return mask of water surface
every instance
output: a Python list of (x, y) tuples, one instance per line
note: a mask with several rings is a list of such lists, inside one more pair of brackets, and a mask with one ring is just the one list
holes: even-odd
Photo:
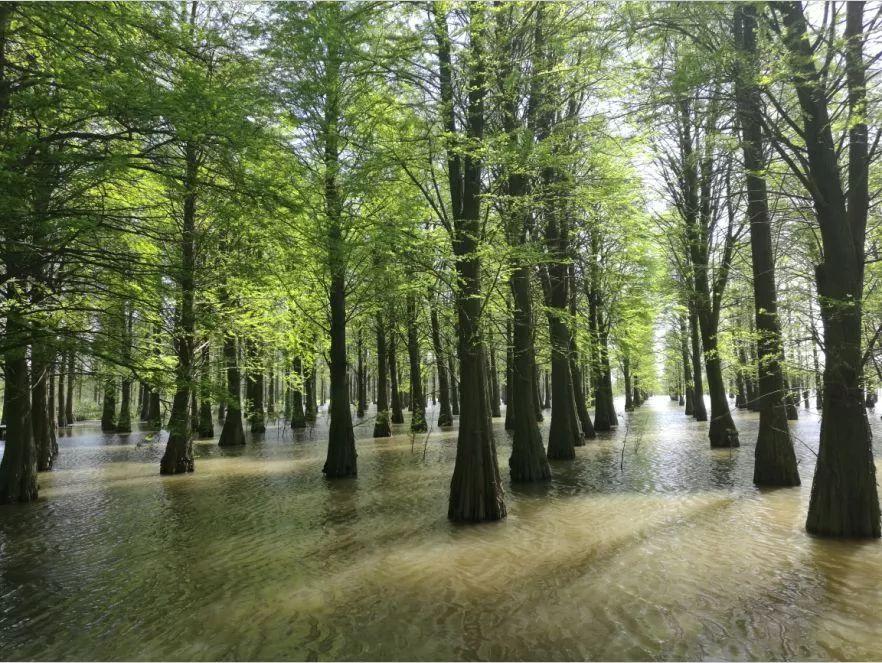
[[(213, 439), (196, 443), (196, 474), (161, 478), (157, 471), (165, 440), (150, 441), (144, 433), (102, 435), (94, 423), (79, 424), (61, 442), (56, 470), (40, 475), (40, 500), (34, 504), (0, 507), (0, 659), (365, 659), (372, 660), (763, 659), (882, 659), (882, 544), (820, 540), (803, 531), (819, 429), (817, 413), (803, 410), (793, 426), (803, 487), (760, 492), (751, 483), (757, 415), (735, 414), (743, 446), (737, 450), (710, 451), (704, 424), (692, 422), (666, 397), (657, 397), (620, 422), (619, 430), (579, 449), (575, 461), (553, 463), (554, 481), (545, 487), (512, 487), (506, 478), (510, 442), (499, 419), (494, 419), (509, 516), (503, 523), (459, 527), (446, 521), (447, 493), (455, 452), (455, 430), (413, 437), (399, 425), (393, 438), (373, 440), (370, 416), (356, 430), (360, 477), (329, 484), (322, 476), (327, 426), (324, 412), (314, 430), (298, 433), (275, 427), (240, 450), (221, 450)], [(878, 415), (870, 414), (877, 441), (882, 434)]]

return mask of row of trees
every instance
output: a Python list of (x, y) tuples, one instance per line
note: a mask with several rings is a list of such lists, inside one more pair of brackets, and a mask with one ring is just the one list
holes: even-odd
[[(794, 485), (800, 482), (787, 420), (784, 345), (775, 270), (816, 264), (818, 330), (813, 313), (786, 326), (791, 332), (808, 324), (823, 345), (822, 435), (808, 528), (824, 535), (879, 535), (879, 510), (862, 390), (877, 338), (864, 332), (865, 249), (875, 138), (870, 142), (873, 61), (863, 50), (876, 18), (864, 17), (863, 3), (827, 8), (816, 23), (798, 3), (646, 7), (578, 6), (554, 3), (311, 3), (258, 6), (193, 2), (171, 5), (0, 5), (0, 135), (2, 141), (3, 339), (7, 440), (0, 472), (0, 501), (27, 501), (37, 496), (36, 471), (52, 465), (50, 401), (66, 357), (87, 357), (105, 391), (105, 427), (124, 431), (134, 405), (145, 422), (169, 430), (161, 473), (194, 471), (192, 437), (213, 434), (212, 404), (220, 405), (220, 445), (245, 444), (245, 426), (260, 434), (268, 406), (299, 426), (315, 414), (326, 370), (330, 401), (327, 478), (357, 476), (351, 401), (364, 413), (370, 374), (377, 401), (374, 435), (387, 436), (409, 405), (411, 430), (427, 430), (424, 381), (436, 381), (440, 427), (460, 421), (448, 516), (455, 521), (496, 520), (506, 515), (492, 422), (504, 394), (512, 481), (547, 481), (552, 460), (570, 460), (587, 440), (618, 425), (613, 386), (624, 387), (626, 411), (638, 405), (657, 382), (655, 314), (666, 309), (673, 320), (667, 382), (682, 387), (688, 409), (704, 421), (704, 375), (710, 399), (709, 434), (712, 447), (740, 444), (726, 392), (728, 382), (752, 389), (761, 420), (754, 481), (761, 485)], [(781, 253), (782, 236), (806, 249), (804, 259)], [(549, 403), (551, 419), (545, 444), (537, 425)], [(812, 301), (811, 284), (794, 299)]]

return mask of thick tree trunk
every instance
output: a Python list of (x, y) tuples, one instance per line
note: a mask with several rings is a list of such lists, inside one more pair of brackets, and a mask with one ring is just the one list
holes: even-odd
[[(481, 227), (480, 200), (482, 164), (478, 155), (468, 151), (464, 156), (451, 147), (448, 151), (448, 178), (454, 215), (453, 246), (458, 287), (455, 297), (459, 336), (458, 350), (460, 366), (460, 415), (456, 459), (451, 483), (448, 516), (453, 521), (475, 522), (502, 519), (506, 513), (487, 398), (487, 380), (481, 333), (482, 298), (480, 257), (477, 250)], [(470, 49), (473, 67), (468, 88), (467, 133), (471, 141), (479, 143), (483, 137), (485, 78), (483, 43), (483, 8), (470, 4)], [(434, 5), (444, 123), (449, 135), (457, 133), (453, 99), (450, 45), (446, 19), (441, 2)]]
[(435, 357), (435, 361), (438, 380), (440, 405), (437, 423), (439, 427), (453, 425), (453, 419), (451, 410), (448, 378), (444, 355), (442, 347), (437, 311), (433, 302), (430, 311), (433, 349)]
[(425, 397), (423, 393), (423, 385), (421, 371), (421, 358), (417, 330), (416, 300), (414, 294), (408, 293), (407, 298), (407, 323), (408, 351), (410, 370), (411, 402), (410, 407), (412, 415), (411, 420), (411, 430), (415, 432), (427, 432), (427, 426), (425, 414)]
[(842, 185), (825, 93), (815, 63), (800, 3), (783, 3), (775, 8), (783, 14), (785, 31), (784, 44), (789, 52), (795, 87), (801, 108), (811, 190), (820, 227), (824, 253), (823, 262), (815, 268), (824, 332), (826, 359), (823, 380), (823, 406), (819, 449), (806, 526), (809, 532), (821, 535), (851, 537), (880, 537), (880, 512), (870, 434), (861, 397), (861, 333), (864, 249), (868, 206), (868, 162), (865, 64), (863, 60), (863, 1), (846, 5), (845, 58), (849, 113), (853, 119), (849, 131), (848, 188)]
[[(38, 495), (37, 478), (37, 455), (33, 438), (31, 416), (31, 398), (25, 345), (8, 349), (5, 354), (5, 384), (6, 404), (5, 409), (7, 426), (5, 438), (5, 448), (0, 468), (0, 504), (31, 501), (36, 500)], [(10, 314), (7, 318), (5, 339), (7, 342), (25, 336), (16, 315)]]
[(509, 462), (511, 480), (517, 482), (548, 481), (551, 477), (551, 472), (535, 415), (536, 411), (534, 380), (535, 368), (535, 351), (533, 346), (532, 313), (532, 301), (530, 291), (530, 273), (528, 265), (515, 265), (510, 279), (513, 301), (512, 371), (509, 386), (510, 392), (507, 407), (513, 413), (512, 450)]

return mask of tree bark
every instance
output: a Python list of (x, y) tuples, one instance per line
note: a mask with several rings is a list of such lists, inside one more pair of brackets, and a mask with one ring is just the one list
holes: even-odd
[(380, 313), (376, 318), (377, 358), (377, 411), (373, 433), (373, 437), (391, 437), (391, 432), (388, 401), (387, 395), (388, 391), (387, 374), (387, 360), (386, 353), (387, 349), (384, 322)]
[(433, 301), (430, 311), (432, 339), (438, 381), (440, 406), (437, 424), (440, 427), (453, 425), (453, 418), (451, 410), (449, 386), (444, 354), (442, 348), (439, 324), (437, 310)]
[(391, 424), (404, 424), (404, 417), (402, 409), (397, 358), (397, 336), (394, 328), (390, 330), (389, 338), (388, 359), (391, 388)]
[(423, 393), (423, 385), (421, 371), (421, 359), (417, 329), (417, 320), (416, 297), (411, 293), (407, 293), (407, 325), (408, 351), (410, 370), (411, 399), (410, 408), (412, 414), (411, 419), (411, 430), (415, 432), (427, 432), (427, 425), (425, 415), (425, 397)]
[(793, 80), (801, 109), (812, 196), (820, 228), (824, 252), (823, 262), (815, 268), (823, 324), (826, 358), (823, 381), (823, 406), (819, 449), (806, 526), (809, 532), (820, 535), (848, 537), (880, 537), (880, 512), (871, 442), (861, 396), (861, 333), (864, 249), (868, 203), (868, 168), (865, 64), (863, 60), (863, 1), (846, 5), (845, 58), (850, 117), (848, 179), (847, 195), (841, 180), (824, 88), (817, 70), (800, 3), (782, 3), (774, 8), (783, 14), (784, 42), (793, 72)]

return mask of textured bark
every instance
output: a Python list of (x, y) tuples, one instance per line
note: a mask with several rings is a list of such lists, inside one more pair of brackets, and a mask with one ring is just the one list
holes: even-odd
[(489, 370), (489, 383), (490, 409), (491, 417), (496, 418), (501, 417), (500, 402), (500, 392), (498, 378), (498, 373), (495, 355), (495, 349), (491, 341), (489, 352), (489, 360), (488, 364)]
[(316, 389), (316, 381), (315, 360), (313, 359), (303, 369), (304, 374), (305, 398), (304, 417), (307, 423), (315, 423), (317, 416)]
[(535, 415), (536, 411), (534, 380), (535, 368), (535, 352), (533, 344), (532, 313), (532, 300), (530, 292), (530, 271), (528, 265), (518, 264), (513, 271), (510, 280), (513, 302), (512, 370), (508, 408), (513, 413), (512, 450), (509, 462), (511, 480), (518, 482), (545, 481), (551, 479), (551, 472)]
[(689, 350), (689, 336), (686, 325), (685, 316), (681, 314), (679, 317), (679, 331), (681, 351), (681, 361), (683, 369), (684, 391), (685, 401), (684, 413), (688, 416), (694, 416), (694, 387), (692, 373), (692, 361)]
[(186, 171), (184, 182), (185, 187), (181, 247), (181, 262), (178, 283), (180, 291), (180, 306), (175, 325), (175, 347), (177, 358), (175, 374), (175, 391), (168, 423), (169, 435), (165, 451), (160, 463), (160, 474), (175, 474), (194, 471), (190, 406), (193, 375), (195, 315), (194, 303), (195, 293), (196, 218), (196, 184), (198, 161), (195, 145), (189, 141), (185, 147)]
[(848, 192), (842, 182), (825, 94), (808, 37), (806, 24), (800, 3), (782, 3), (774, 8), (783, 14), (784, 38), (801, 112), (812, 195), (824, 249), (824, 262), (816, 266), (816, 278), (823, 322), (826, 359), (823, 380), (823, 407), (818, 457), (806, 525), (808, 531), (819, 535), (849, 537), (880, 537), (880, 512), (871, 442), (861, 398), (863, 264), (868, 204), (868, 157), (866, 115), (866, 84), (863, 57), (863, 1), (846, 5), (845, 56), (849, 112), (854, 121), (849, 125)]
[(248, 358), (248, 367), (246, 373), (246, 390), (247, 416), (251, 433), (256, 434), (261, 434), (265, 432), (264, 388), (264, 371), (257, 349), (252, 341), (245, 341)]
[[(453, 212), (453, 247), (458, 287), (455, 297), (459, 336), (458, 350), (460, 367), (460, 415), (456, 457), (451, 483), (448, 516), (453, 521), (475, 522), (502, 519), (506, 514), (487, 399), (487, 380), (481, 333), (481, 264), (477, 250), (481, 227), (480, 201), (482, 165), (478, 154), (468, 151), (464, 154), (448, 146), (448, 176)], [(483, 7), (469, 4), (470, 24), (470, 49), (472, 68), (468, 89), (467, 136), (475, 143), (483, 139), (485, 80), (483, 45)], [(435, 26), (438, 51), (440, 87), (445, 128), (451, 136), (457, 133), (451, 74), (450, 42), (442, 3), (434, 3)]]
[[(5, 448), (0, 467), (0, 504), (32, 501), (38, 498), (37, 475), (37, 456), (32, 433), (30, 389), (25, 345), (20, 345), (7, 350), (5, 354), (5, 393), (7, 397), (5, 409), (7, 426), (5, 440)], [(16, 314), (8, 314), (6, 324), (6, 342), (23, 337), (24, 331)], [(7, 275), (10, 263), (7, 259)]]

